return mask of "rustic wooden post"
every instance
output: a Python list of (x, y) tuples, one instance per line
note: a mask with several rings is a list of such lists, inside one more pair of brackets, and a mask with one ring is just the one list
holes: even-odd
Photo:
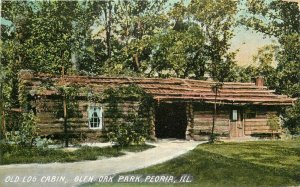
[[(63, 90), (63, 103), (64, 123), (63, 122), (64, 130), (64, 135), (65, 143), (65, 147), (68, 147), (69, 145), (68, 127), (66, 126), (68, 125), (67, 122), (67, 103), (66, 98), (67, 100), (65, 90)], [(61, 75), (62, 81), (61, 80), (63, 86), (64, 83), (65, 85), (64, 74), (64, 65), (62, 68), (62, 73), (61, 71), (62, 77)]]
[(194, 123), (193, 108), (193, 104), (190, 102), (188, 102), (186, 106), (186, 110), (187, 122), (186, 137), (186, 140), (190, 140), (193, 139), (193, 133)]
[(155, 140), (155, 141), (157, 140), (155, 132), (155, 114), (154, 103), (152, 103), (149, 109), (149, 118), (150, 132), (151, 130), (150, 135), (151, 139)]
[(212, 86), (212, 89), (215, 94), (214, 102), (214, 106), (213, 121), (211, 133), (210, 138), (210, 142), (212, 142), (213, 143), (215, 139), (214, 134), (215, 125), (217, 112), (217, 105), (216, 105), (218, 93), (220, 88), (222, 87), (223, 83), (216, 83), (216, 84)]

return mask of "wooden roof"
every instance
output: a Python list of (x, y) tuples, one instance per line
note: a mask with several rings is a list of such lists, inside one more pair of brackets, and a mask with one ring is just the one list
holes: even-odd
[[(58, 90), (54, 89), (56, 85), (75, 85), (81, 88), (88, 88), (96, 92), (101, 92), (110, 87), (115, 87), (121, 85), (126, 85), (135, 84), (141, 87), (148, 93), (152, 95), (155, 100), (162, 101), (203, 101), (209, 103), (214, 102), (215, 95), (211, 87), (216, 84), (216, 82), (208, 81), (185, 79), (173, 78), (166, 79), (158, 78), (144, 78), (122, 77), (105, 77), (75, 76), (64, 76), (64, 80), (60, 77), (46, 74), (28, 74), (28, 70), (24, 72), (20, 73), (20, 79), (26, 80), (27, 89), (37, 95), (49, 96), (58, 94)], [(217, 101), (226, 104), (243, 104), (266, 105), (292, 105), (294, 100), (295, 99), (290, 98), (285, 95), (278, 95), (274, 93), (274, 90), (268, 90), (266, 86), (259, 87), (252, 83), (228, 82), (225, 81), (217, 97)]]

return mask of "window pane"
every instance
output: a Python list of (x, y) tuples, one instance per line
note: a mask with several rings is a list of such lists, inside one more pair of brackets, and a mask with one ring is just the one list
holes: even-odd
[(88, 111), (89, 123), (89, 127), (92, 128), (97, 128), (102, 127), (102, 119), (100, 119), (102, 116), (102, 109), (100, 109), (96, 107), (90, 107)]
[(237, 110), (232, 110), (232, 120), (236, 121), (237, 119)]

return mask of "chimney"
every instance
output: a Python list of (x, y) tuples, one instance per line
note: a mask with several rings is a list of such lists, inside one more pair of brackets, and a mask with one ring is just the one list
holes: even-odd
[(263, 87), (264, 85), (264, 78), (261, 76), (257, 76), (259, 77), (256, 77), (255, 81), (255, 85), (259, 87)]

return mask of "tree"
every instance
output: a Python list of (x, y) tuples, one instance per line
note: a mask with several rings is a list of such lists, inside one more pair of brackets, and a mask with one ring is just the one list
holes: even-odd
[(214, 132), (215, 128), (216, 119), (217, 113), (217, 97), (221, 88), (222, 88), (223, 83), (217, 82), (219, 83), (213, 84), (211, 88), (215, 95), (214, 96), (214, 105), (213, 120), (211, 132), (209, 141), (213, 144), (216, 138), (216, 136)]
[(103, 2), (99, 1), (91, 2), (63, 1), (4, 1), (2, 4), (3, 18), (10, 21), (12, 23), (1, 26), (1, 31), (2, 35), (1, 40), (1, 69), (6, 75), (4, 79), (3, 90), (3, 99), (5, 108), (16, 107), (20, 107), (18, 100), (18, 72), (22, 69), (30, 69), (40, 73), (48, 73), (60, 75), (62, 71), (67, 74), (78, 73), (80, 69), (95, 72), (95, 67), (99, 67), (98, 64), (87, 62), (90, 61), (95, 62), (95, 59), (101, 58), (102, 54), (94, 49), (101, 48), (102, 42), (97, 44), (92, 40), (91, 27), (94, 23), (95, 18), (102, 9)]
[(0, 76), (0, 140), (2, 140), (5, 130), (5, 119), (4, 102), (3, 89), (4, 79), (5, 73), (4, 75), (4, 70), (2, 66), (0, 66), (0, 73), (1, 71)]
[[(242, 19), (242, 23), (248, 27), (267, 35), (277, 37), (279, 45), (278, 55), (276, 59), (278, 62), (276, 69), (276, 74), (278, 78), (278, 84), (276, 84), (275, 88), (278, 93), (285, 94), (294, 97), (299, 97), (300, 95), (300, 45), (300, 11), (297, 2), (288, 2), (280, 0), (265, 1), (257, 0), (248, 0), (247, 3), (248, 11), (248, 15)], [(286, 114), (285, 124), (291, 131), (293, 133), (299, 132), (299, 128), (300, 124), (298, 119), (299, 113), (298, 106), (300, 102), (296, 102), (294, 106), (287, 109)]]
[(265, 85), (269, 87), (270, 89), (274, 89), (278, 88), (278, 74), (275, 67), (276, 67), (276, 60), (277, 56), (278, 46), (274, 44), (270, 44), (272, 45), (268, 45), (261, 47), (263, 48), (259, 48), (257, 53), (253, 58), (253, 63), (258, 65), (255, 68), (255, 73), (251, 75), (253, 79), (254, 78), (258, 76), (263, 76), (265, 81)]
[(149, 58), (149, 52), (150, 50), (148, 46), (150, 37), (160, 26), (162, 21), (161, 17), (164, 6), (165, 0), (158, 0), (152, 1), (146, 0), (148, 1), (108, 1), (106, 4), (106, 8), (100, 16), (96, 23), (96, 24), (100, 31), (96, 35), (97, 38), (106, 41), (106, 47), (111, 45), (110, 54), (105, 62), (102, 70), (102, 74), (143, 74), (144, 70), (147, 69), (147, 61)]
[(199, 79), (203, 77), (205, 70), (205, 58), (206, 60), (204, 45), (204, 39), (201, 31), (197, 27), (193, 26), (189, 26), (185, 31), (178, 31), (171, 29), (167, 29), (165, 32), (154, 37), (152, 41), (153, 49), (151, 53), (150, 66), (151, 72), (150, 70), (149, 74), (153, 74), (157, 73), (161, 77), (169, 77), (169, 76), (185, 78), (190, 77), (194, 77)]
[(280, 0), (265, 1), (257, 0), (247, 0), (248, 15), (241, 20), (244, 25), (257, 31), (263, 33), (267, 35), (277, 37), (279, 44), (278, 56), (276, 59), (278, 63), (276, 70), (279, 78), (279, 82), (277, 88), (276, 88), (279, 93), (283, 93), (287, 94), (291, 96), (299, 96), (300, 92), (300, 70), (300, 55), (299, 51), (300, 47), (300, 23), (299, 21), (300, 17), (300, 13), (298, 5), (296, 2), (288, 2)]
[(228, 0), (193, 0), (189, 5), (189, 10), (192, 15), (193, 21), (196, 22), (204, 33), (205, 42), (207, 51), (207, 55), (209, 58), (210, 63), (208, 67), (210, 75), (216, 80), (223, 81), (232, 74), (231, 70), (234, 65), (234, 53), (229, 53), (228, 51), (230, 47), (230, 40), (233, 36), (233, 29), (235, 25), (235, 16), (237, 12), (237, 5), (236, 1)]
[(7, 89), (11, 91), (6, 97), (11, 98), (7, 100), (13, 101), (10, 106), (18, 106), (17, 91), (18, 73), (20, 69), (29, 69), (45, 73), (60, 74), (63, 66), (65, 73), (71, 74), (83, 70), (94, 72), (94, 67), (100, 66), (93, 63), (86, 65), (87, 61), (94, 61), (102, 56), (101, 51), (94, 50), (101, 47), (101, 43), (96, 45), (92, 39), (90, 27), (93, 25), (95, 17), (101, 9), (103, 2), (93, 2), (61, 1), (5, 1), (2, 5), (4, 19), (11, 21), (11, 25), (6, 25), (1, 28), (2, 33), (1, 42), (2, 52), (1, 63), (7, 75), (6, 77)]
[(199, 78), (197, 79), (203, 78), (204, 73), (206, 70), (205, 66), (205, 62), (207, 58), (204, 44), (205, 40), (202, 30), (194, 23), (191, 20), (190, 14), (188, 14), (188, 8), (182, 3), (176, 3), (172, 9), (168, 13), (168, 19), (170, 20), (166, 27), (159, 33), (155, 34), (152, 38), (151, 43), (152, 48), (150, 56), (151, 56), (149, 69), (151, 70), (148, 74), (157, 74), (161, 77), (165, 77), (172, 76), (184, 78), (190, 77)]
[[(208, 73), (216, 79), (222, 81), (234, 79), (235, 73), (231, 70), (235, 65), (234, 58), (235, 54), (227, 52), (230, 46), (229, 41), (232, 36), (232, 31), (234, 23), (234, 16), (236, 9), (236, 5), (234, 1), (228, 1), (230, 5), (223, 7), (224, 2), (214, 1), (192, 1), (187, 5), (181, 1), (173, 5), (167, 14), (168, 21), (165, 27), (162, 28), (161, 32), (155, 34), (150, 40), (151, 46), (150, 61), (148, 68), (149, 75), (157, 75), (161, 77), (174, 77), (204, 79), (204, 75)], [(219, 10), (220, 15), (214, 16)]]
[(300, 100), (298, 99), (295, 103), (294, 107), (289, 107), (284, 115), (284, 119), (283, 117), (285, 124), (284, 122), (285, 127), (287, 127), (292, 134), (299, 134), (300, 130)]
[[(76, 25), (74, 29), (75, 47), (73, 51), (76, 63), (76, 68), (80, 74), (87, 75), (92, 75), (103, 74), (103, 67), (105, 63), (109, 57), (107, 53), (107, 44), (106, 38), (101, 38), (93, 31), (97, 29), (96, 25), (103, 20), (101, 20), (103, 15), (107, 8), (107, 1), (83, 1), (78, 5), (80, 5), (76, 19)], [(105, 25), (106, 21), (102, 24)]]

